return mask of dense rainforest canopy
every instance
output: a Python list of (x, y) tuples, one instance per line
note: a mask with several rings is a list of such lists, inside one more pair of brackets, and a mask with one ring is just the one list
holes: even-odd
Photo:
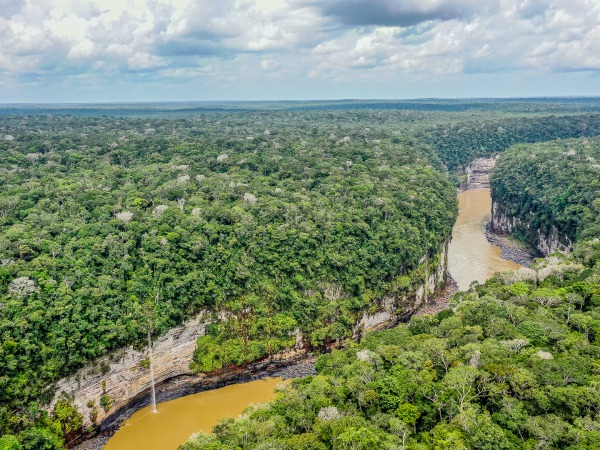
[(560, 140), (535, 144), (525, 144), (517, 145), (502, 155), (492, 173), (492, 198), (501, 205), (502, 210), (523, 223), (515, 232), (524, 240), (535, 247), (539, 238), (538, 230), (548, 236), (553, 226), (561, 235), (565, 235), (572, 241), (600, 237), (600, 138), (582, 138), (569, 140)]
[(348, 343), (345, 348), (319, 357), (316, 365), (317, 375), (294, 381), (282, 389), (275, 400), (266, 405), (249, 408), (241, 420), (226, 419), (214, 428), (214, 435), (199, 433), (179, 450), (264, 449), (405, 449), (409, 450), (468, 449), (552, 449), (587, 450), (600, 449), (600, 243), (597, 221), (598, 193), (598, 140), (583, 139), (516, 146), (501, 156), (491, 184), (498, 202), (516, 207), (514, 214), (529, 215), (532, 210), (547, 222), (531, 222), (535, 228), (554, 224), (569, 232), (577, 243), (573, 255), (557, 255), (538, 260), (532, 268), (498, 274), (483, 285), (476, 284), (452, 297), (451, 308), (434, 315), (414, 316), (410, 322), (386, 331), (368, 334), (360, 344)]
[(212, 370), (224, 364), (241, 364), (294, 345), (297, 328), (313, 346), (350, 336), (360, 314), (386, 292), (408, 288), (414, 271), (425, 254), (436, 255), (442, 242), (448, 238), (457, 210), (453, 187), (427, 156), (428, 149), (413, 138), (370, 135), (363, 127), (348, 135), (316, 126), (308, 128), (251, 122), (252, 117), (233, 116), (170, 121), (61, 118), (15, 118), (3, 120), (0, 209), (0, 332), (3, 340), (0, 355), (0, 434), (30, 427), (32, 414), (26, 412), (32, 399), (49, 400), (44, 394), (49, 383), (112, 349), (140, 341), (149, 325), (159, 335), (201, 309), (235, 316), (204, 339), (196, 361), (197, 370)]
[(600, 194), (598, 190), (600, 148), (598, 139), (577, 139), (516, 146), (501, 156), (491, 179), (494, 198), (501, 206), (530, 225), (532, 233), (522, 236), (533, 245), (536, 233), (554, 225), (577, 242), (574, 255), (539, 259), (534, 268), (499, 274), (484, 284), (454, 296), (450, 310), (414, 318), (408, 324), (366, 336), (360, 344), (349, 343), (346, 348), (320, 357), (316, 366), (318, 375), (294, 381), (271, 404), (249, 409), (242, 420), (223, 420), (210, 435), (200, 433), (180, 448), (184, 450), (209, 449), (442, 449), (600, 449), (600, 345), (600, 244), (598, 223)]
[[(554, 259), (540, 261), (535, 268), (496, 276), (485, 284), (454, 297), (453, 308), (435, 315), (415, 316), (410, 322), (389, 330), (370, 334), (358, 345), (350, 343), (345, 348), (320, 357), (316, 365), (318, 375), (292, 381), (270, 404), (251, 408), (241, 420), (224, 420), (214, 428), (214, 435), (198, 434), (179, 450), (272, 449), (354, 449), (467, 450), (552, 449), (591, 450), (600, 448), (600, 369), (597, 362), (600, 357), (600, 274), (598, 267), (586, 269), (576, 261)], [(596, 241), (580, 249), (589, 258), (600, 261), (600, 242)]]
[[(351, 336), (354, 325), (363, 312), (375, 309), (383, 293), (408, 293), (424, 276), (423, 256), (429, 254), (434, 265), (441, 243), (449, 236), (456, 214), (456, 198), (444, 165), (456, 173), (473, 158), (503, 150), (514, 143), (600, 134), (598, 103), (572, 104), (470, 102), (460, 105), (442, 101), (407, 105), (337, 106), (297, 105), (281, 111), (194, 111), (162, 116), (158, 108), (146, 117), (109, 117), (113, 110), (59, 112), (33, 110), (17, 115), (11, 110), (0, 119), (0, 434), (0, 449), (55, 449), (81, 427), (81, 415), (64, 399), (49, 415), (40, 408), (53, 396), (52, 382), (113, 349), (141, 342), (148, 327), (157, 336), (199, 311), (223, 312), (230, 320), (216, 323), (199, 342), (193, 368), (203, 372), (229, 364), (242, 364), (294, 345), (297, 330), (313, 348)], [(425, 430), (414, 420), (413, 431)], [(383, 363), (376, 370), (391, 369)], [(101, 406), (110, 409), (109, 398)]]
[(600, 114), (577, 115), (516, 118), (512, 117), (485, 119), (480, 120), (437, 125), (432, 128), (426, 128), (416, 133), (423, 141), (429, 143), (436, 152), (441, 160), (452, 170), (460, 169), (478, 157), (488, 157), (503, 151), (515, 144), (522, 143), (533, 143), (559, 139), (595, 136), (600, 135)]

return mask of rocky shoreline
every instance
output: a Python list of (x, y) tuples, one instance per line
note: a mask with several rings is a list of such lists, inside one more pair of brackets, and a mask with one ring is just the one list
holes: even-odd
[(502, 258), (512, 261), (523, 266), (528, 267), (535, 261), (536, 255), (522, 245), (507, 237), (496, 233), (492, 230), (490, 221), (485, 226), (485, 234), (488, 241), (501, 249), (501, 254)]

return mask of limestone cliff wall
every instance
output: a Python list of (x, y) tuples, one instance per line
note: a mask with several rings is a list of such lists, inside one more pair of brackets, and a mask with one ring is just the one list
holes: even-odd
[[(110, 354), (70, 376), (56, 382), (56, 394), (49, 408), (53, 407), (60, 396), (65, 393), (72, 397), (77, 408), (83, 415), (86, 427), (92, 425), (91, 412), (96, 411), (95, 423), (114, 424), (125, 418), (143, 404), (151, 385), (150, 371), (146, 363), (148, 359), (148, 349), (128, 347)], [(161, 398), (169, 398), (169, 389), (176, 396), (199, 390), (203, 387), (215, 387), (228, 380), (233, 382), (243, 370), (256, 372), (274, 361), (281, 366), (288, 360), (295, 360), (308, 351), (300, 331), (296, 330), (296, 346), (289, 352), (277, 355), (269, 361), (250, 365), (244, 369), (227, 370), (208, 376), (191, 374), (189, 367), (199, 337), (205, 335), (207, 326), (214, 320), (208, 312), (203, 312), (181, 326), (173, 329), (153, 342), (153, 354), (156, 383), (160, 394), (167, 394)], [(402, 317), (407, 317), (430, 298), (445, 282), (448, 240), (441, 245), (438, 265), (426, 269), (422, 282), (417, 281), (401, 296), (392, 293), (379, 300), (377, 311), (369, 313), (364, 313), (354, 328), (355, 337), (367, 330), (383, 328), (394, 324)], [(104, 394), (111, 399), (111, 407), (106, 410), (101, 406), (100, 400)], [(329, 287), (326, 294), (333, 296), (345, 295)]]
[[(149, 389), (151, 382), (150, 370), (144, 362), (148, 360), (148, 348), (136, 349), (131, 346), (102, 357), (93, 364), (83, 368), (71, 376), (59, 380), (56, 386), (56, 395), (50, 406), (52, 408), (61, 394), (65, 393), (73, 397), (75, 406), (84, 415), (85, 425), (92, 425), (90, 414), (95, 408), (97, 415), (96, 422), (101, 422), (113, 412), (127, 404), (129, 400)], [(211, 321), (205, 312), (171, 330), (153, 343), (153, 353), (155, 377), (158, 383), (171, 378), (190, 373), (189, 367), (198, 338), (206, 333), (206, 327)], [(100, 400), (103, 395), (109, 396), (112, 404), (106, 412), (100, 404)]]
[[(516, 217), (507, 212), (506, 208), (501, 205), (498, 201), (493, 200), (492, 209), (491, 227), (494, 232), (500, 234), (510, 234), (519, 233), (523, 234), (534, 248), (541, 254), (545, 256), (557, 251), (568, 252), (572, 250), (573, 242), (563, 233), (557, 227), (553, 226), (548, 230), (544, 232), (541, 230), (532, 228), (531, 221)], [(531, 211), (530, 215), (533, 220), (535, 215)]]
[(490, 174), (497, 161), (498, 155), (490, 158), (476, 158), (466, 167), (465, 172), (466, 178), (463, 188), (467, 190), (481, 188), (490, 188)]
[(427, 270), (426, 281), (424, 276), (423, 282), (416, 283), (408, 293), (401, 296), (392, 293), (383, 297), (380, 302), (380, 308), (375, 312), (370, 314), (365, 312), (354, 328), (354, 333), (355, 337), (367, 330), (373, 330), (383, 328), (397, 322), (399, 318), (408, 317), (415, 311), (429, 300), (445, 285), (446, 279), (447, 261), (449, 240), (441, 244), (439, 259), (439, 263), (431, 270)]

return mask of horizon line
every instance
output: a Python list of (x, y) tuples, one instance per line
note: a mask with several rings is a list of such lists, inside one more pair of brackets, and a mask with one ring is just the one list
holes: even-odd
[(281, 103), (292, 102), (296, 103), (301, 102), (353, 102), (368, 101), (381, 102), (390, 101), (394, 102), (417, 101), (436, 101), (443, 100), (448, 101), (493, 100), (532, 100), (555, 99), (600, 99), (600, 94), (593, 95), (553, 95), (519, 96), (477, 97), (470, 96), (460, 97), (425, 97), (403, 98), (323, 98), (301, 99), (241, 99), (197, 100), (152, 100), (96, 101), (54, 102), (0, 102), (0, 107), (27, 105), (25, 106), (38, 105), (115, 105), (138, 104), (167, 104), (172, 103), (189, 104), (210, 103), (214, 104), (237, 103), (258, 103), (262, 102)]

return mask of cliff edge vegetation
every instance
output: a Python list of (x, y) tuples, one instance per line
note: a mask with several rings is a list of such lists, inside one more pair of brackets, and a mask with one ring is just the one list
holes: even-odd
[(250, 408), (240, 420), (225, 420), (215, 427), (213, 435), (197, 434), (179, 450), (270, 449), (404, 449), (417, 450), (450, 449), (552, 449), (587, 450), (600, 448), (600, 369), (597, 362), (600, 357), (600, 242), (596, 239), (581, 246), (576, 260), (566, 256), (540, 260), (534, 268), (499, 274), (484, 284), (453, 296), (452, 309), (433, 315), (418, 317), (393, 329), (367, 335), (361, 342), (319, 357), (316, 366), (318, 375), (294, 381), (269, 404)]
[(502, 273), (453, 297), (450, 310), (419, 317), (390, 330), (368, 334), (360, 344), (349, 343), (345, 348), (320, 357), (316, 363), (317, 375), (292, 382), (270, 404), (248, 409), (240, 420), (225, 420), (215, 427), (212, 435), (199, 433), (179, 450), (213, 449), (400, 449), (421, 450), (454, 449), (558, 449), (579, 450), (600, 449), (600, 248), (598, 172), (599, 144), (595, 138), (517, 145), (501, 156), (492, 177), (492, 193), (499, 207), (531, 228), (523, 227), (537, 234), (554, 227), (574, 241), (574, 253), (552, 255), (518, 271)]
[[(563, 248), (571, 246), (565, 244), (600, 236), (600, 141), (597, 137), (551, 141), (542, 143), (517, 145), (501, 155), (491, 176), (491, 192), (494, 205), (494, 227), (512, 233), (531, 246), (540, 248), (540, 241), (548, 241), (553, 235), (555, 240), (563, 242)], [(503, 226), (500, 221), (506, 222)]]

